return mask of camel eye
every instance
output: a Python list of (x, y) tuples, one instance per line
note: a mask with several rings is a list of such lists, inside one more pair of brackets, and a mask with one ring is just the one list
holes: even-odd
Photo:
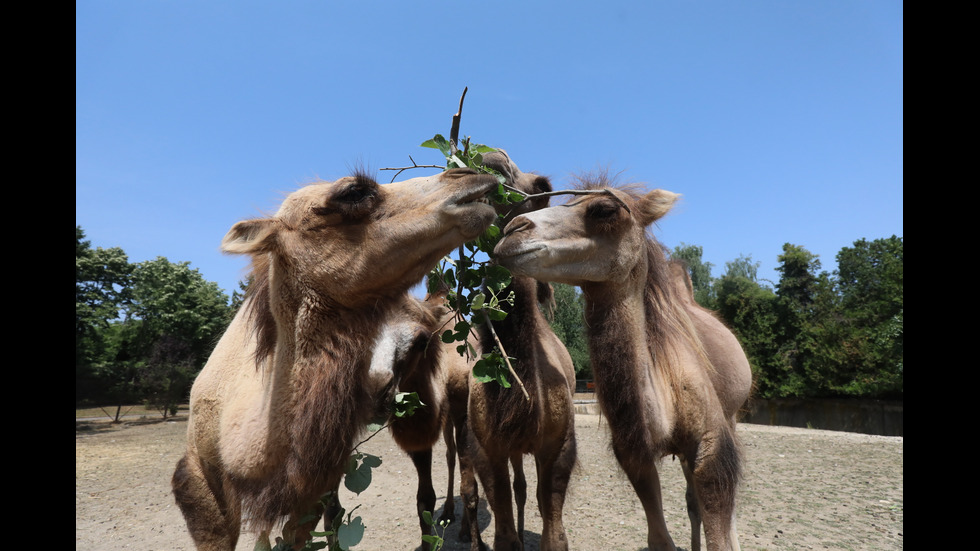
[(334, 196), (334, 200), (342, 203), (355, 204), (375, 196), (375, 191), (374, 187), (359, 182), (355, 182)]
[(612, 202), (604, 201), (598, 201), (589, 205), (586, 212), (588, 217), (597, 220), (605, 220), (615, 216), (620, 207)]

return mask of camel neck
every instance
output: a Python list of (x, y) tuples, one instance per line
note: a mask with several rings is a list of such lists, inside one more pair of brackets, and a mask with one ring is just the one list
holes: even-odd
[[(494, 330), (510, 357), (519, 358), (534, 358), (534, 339), (529, 337), (537, 334), (540, 324), (545, 322), (537, 304), (537, 282), (531, 278), (520, 276), (514, 276), (509, 286), (500, 295), (505, 296), (513, 291), (515, 304), (502, 306), (508, 315), (505, 319), (493, 323)], [(533, 361), (524, 362), (520, 361), (514, 367), (527, 387), (528, 379), (524, 376), (536, 378), (536, 371), (533, 367)], [(486, 352), (492, 349), (495, 343), (485, 327), (481, 339)]]
[[(592, 284), (583, 286), (591, 363), (596, 382), (597, 396), (604, 413), (610, 418), (610, 422), (623, 426), (647, 427), (649, 430), (622, 433), (619, 437), (629, 440), (621, 443), (629, 449), (638, 446), (654, 446), (648, 449), (658, 448), (656, 442), (664, 442), (672, 430), (673, 421), (672, 406), (674, 402), (669, 382), (656, 366), (649, 340), (644, 296), (641, 291), (627, 292), (627, 286)], [(652, 437), (653, 443), (646, 441)]]

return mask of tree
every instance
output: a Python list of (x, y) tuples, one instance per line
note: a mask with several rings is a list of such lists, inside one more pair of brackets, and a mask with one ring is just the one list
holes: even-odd
[(134, 329), (123, 347), (132, 350), (132, 355), (143, 359), (138, 381), (141, 391), (165, 412), (184, 399), (191, 380), (204, 364), (214, 345), (230, 321), (233, 312), (229, 306), (227, 295), (218, 288), (216, 283), (205, 281), (197, 269), (191, 269), (188, 262), (171, 263), (164, 256), (156, 259), (135, 264), (130, 292), (132, 299), (127, 309), (125, 323)]
[(850, 247), (843, 248), (837, 255), (838, 267), (836, 273), (845, 321), (849, 329), (842, 347), (848, 354), (848, 360), (853, 366), (853, 378), (843, 385), (842, 391), (851, 394), (867, 394), (883, 397), (901, 397), (903, 393), (903, 364), (904, 360), (903, 337), (904, 298), (903, 281), (904, 240), (894, 235), (889, 238), (870, 241), (861, 238)]
[(93, 250), (81, 227), (76, 225), (76, 401), (85, 396), (90, 396), (98, 386), (98, 371), (105, 368), (110, 350), (110, 343), (107, 339), (107, 331), (111, 321), (117, 319), (128, 301), (128, 287), (131, 281), (132, 269), (124, 252), (118, 248), (104, 249), (100, 247)]
[(784, 367), (780, 360), (779, 350), (785, 338), (779, 315), (778, 298), (772, 290), (749, 278), (751, 272), (729, 262), (727, 271), (715, 284), (719, 314), (738, 337), (750, 362), (758, 395), (765, 398), (780, 396), (784, 391)]
[(584, 328), (584, 303), (580, 292), (573, 286), (557, 283), (553, 283), (555, 307), (550, 324), (553, 330), (562, 341), (568, 350), (575, 367), (576, 379), (591, 378), (591, 372), (588, 346)]
[(753, 282), (757, 282), (757, 275), (760, 262), (753, 262), (750, 255), (741, 255), (735, 260), (726, 262), (726, 270), (725, 275), (732, 277), (741, 277)]

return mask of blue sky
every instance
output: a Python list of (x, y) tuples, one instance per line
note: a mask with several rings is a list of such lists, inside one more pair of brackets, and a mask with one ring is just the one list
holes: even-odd
[[(678, 207), (654, 228), (654, 235), (671, 249), (683, 243), (700, 245), (718, 277), (727, 262), (745, 254), (761, 264), (758, 277), (776, 281), (777, 258), (787, 241), (819, 255), (825, 271), (836, 268), (835, 254), (858, 239), (903, 236), (903, 4), (898, 1), (803, 2), (767, 1), (562, 2), (405, 2), (401, 1), (76, 1), (76, 220), (94, 247), (122, 247), (132, 263), (166, 256), (171, 262), (186, 261), (230, 294), (244, 274), (246, 259), (220, 253), (220, 240), (236, 221), (274, 211), (283, 195), (317, 178), (332, 180), (361, 164), (373, 169), (410, 164), (409, 154), (420, 164), (441, 163), (438, 152), (418, 145), (438, 132), (446, 135), (464, 87), (468, 87), (460, 131), (480, 143), (505, 148), (522, 169), (550, 176), (555, 189), (567, 187), (573, 173), (601, 169), (621, 174), (620, 178), (683, 194)], [(390, 173), (378, 171), (379, 182), (390, 180)]]

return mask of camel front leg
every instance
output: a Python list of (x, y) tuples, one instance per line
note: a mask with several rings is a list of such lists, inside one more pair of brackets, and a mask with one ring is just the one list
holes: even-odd
[(306, 508), (298, 508), (287, 520), (283, 526), (282, 531), (282, 539), (287, 542), (292, 542), (292, 546), (294, 550), (302, 550), (312, 538), (311, 532), (315, 530), (321, 519), (325, 510), (324, 504), (319, 501)]
[(648, 546), (650, 551), (676, 551), (676, 547), (671, 538), (664, 519), (662, 502), (661, 485), (656, 465), (641, 461), (630, 461), (629, 451), (622, 451), (614, 449), (617, 459), (627, 475), (644, 509), (648, 526)]
[(487, 456), (486, 460), (480, 460), (477, 464), (480, 478), (485, 490), (486, 497), (491, 509), (495, 527), (494, 543), (493, 547), (494, 551), (521, 551), (523, 547), (516, 533), (508, 461), (506, 457), (491, 458)]
[[(422, 451), (410, 452), (409, 454), (417, 472), (418, 483), (416, 503), (420, 529), (423, 536), (432, 534), (432, 527), (424, 521), (423, 513), (427, 511), (431, 514), (435, 508), (436, 495), (433, 487), (431, 474), (432, 454), (431, 449)], [(422, 541), (421, 551), (428, 551), (431, 547), (429, 543)]]
[(567, 489), (576, 460), (576, 442), (573, 431), (562, 443), (562, 447), (556, 452), (540, 453), (535, 457), (536, 461), (538, 481), (537, 498), (543, 523), (541, 547), (541, 551), (568, 551), (568, 542), (563, 523), (563, 510)]
[(685, 457), (681, 457), (681, 464), (687, 485), (685, 494), (688, 514), (691, 526), (691, 547), (690, 551), (701, 551), (701, 527), (702, 523), (701, 512), (701, 506), (698, 502), (696, 489), (696, 485), (690, 463)]

